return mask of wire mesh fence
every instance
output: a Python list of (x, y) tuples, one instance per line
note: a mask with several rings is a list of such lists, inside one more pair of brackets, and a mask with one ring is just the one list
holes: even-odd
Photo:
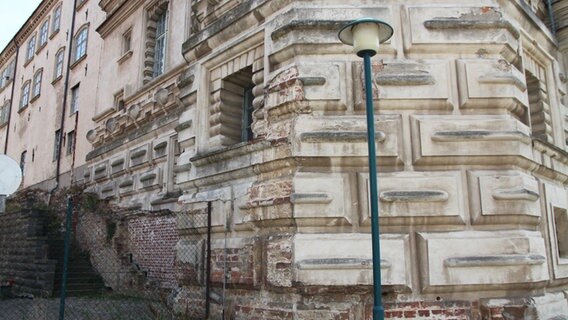
[(74, 320), (207, 319), (209, 314), (209, 266), (211, 225), (211, 209), (210, 204), (202, 210), (188, 213), (125, 211), (113, 211), (96, 204), (89, 204), (88, 199), (82, 198), (79, 205), (69, 201), (66, 210), (49, 208), (37, 209), (20, 209), (0, 215), (0, 319), (11, 320), (69, 319)]

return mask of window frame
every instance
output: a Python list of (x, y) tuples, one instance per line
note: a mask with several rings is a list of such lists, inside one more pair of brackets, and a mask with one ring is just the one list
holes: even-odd
[(24, 109), (29, 104), (30, 100), (30, 86), (31, 82), (32, 81), (28, 80), (24, 82), (21, 89), (20, 102), (20, 109)]
[(77, 62), (81, 60), (87, 56), (88, 41), (88, 37), (89, 29), (87, 24), (79, 29), (74, 37), (73, 42), (73, 63)]
[(52, 28), (51, 33), (52, 35), (57, 33), (60, 29), (62, 12), (62, 4), (60, 4), (54, 9), (53, 13), (52, 22)]
[(74, 130), (67, 132), (66, 149), (66, 155), (70, 155), (73, 154), (75, 146), (76, 140), (76, 135)]
[(60, 144), (62, 140), (61, 137), (61, 129), (57, 129), (55, 132), (54, 137), (53, 153), (53, 157), (52, 161), (56, 161), (60, 156), (61, 144)]
[[(167, 37), (169, 29), (168, 27), (169, 19), (169, 10), (165, 10), (162, 14), (158, 15), (156, 22), (156, 32), (154, 40), (154, 58), (152, 70), (153, 70), (153, 79), (162, 75), (165, 71), (167, 52)], [(163, 30), (159, 30), (161, 26)]]
[[(61, 78), (63, 74), (64, 61), (65, 57), (65, 47), (62, 47), (57, 51), (55, 55), (54, 76), (54, 81), (55, 81)], [(58, 58), (61, 57), (60, 59)]]
[(79, 101), (78, 103), (79, 98), (79, 94), (80, 84), (78, 84), (71, 88), (70, 92), (71, 96), (70, 103), (70, 115), (72, 115), (78, 112), (79, 110)]
[(50, 18), (47, 18), (42, 24), (40, 27), (39, 32), (39, 42), (38, 51), (42, 48), (46, 46), (49, 39), (49, 24)]
[(22, 176), (25, 176), (25, 167), (27, 154), (27, 150), (25, 150), (21, 153), (20, 160), (20, 167), (22, 174)]
[(31, 93), (31, 99), (33, 100), (37, 98), (41, 95), (41, 87), (43, 75), (43, 68), (39, 68), (34, 75), (32, 83)]
[(26, 58), (26, 62), (27, 62), (31, 61), (34, 57), (35, 56), (36, 42), (36, 33), (34, 33), (28, 40), (27, 45)]

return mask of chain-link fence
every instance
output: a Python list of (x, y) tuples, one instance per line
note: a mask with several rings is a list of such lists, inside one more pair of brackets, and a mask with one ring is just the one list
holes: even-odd
[(211, 205), (207, 203), (202, 210), (181, 213), (163, 212), (145, 212), (137, 210), (112, 210), (100, 205), (100, 201), (85, 197), (73, 201), (69, 200), (67, 208), (19, 208), (0, 215), (0, 319), (13, 320), (67, 319), (71, 320), (176, 319), (207, 319), (209, 312), (209, 293), (211, 217)]

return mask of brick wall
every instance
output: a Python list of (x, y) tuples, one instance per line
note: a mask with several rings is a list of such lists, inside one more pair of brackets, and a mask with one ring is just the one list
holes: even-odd
[(174, 264), (175, 258), (175, 247), (179, 239), (179, 237), (176, 227), (176, 222), (174, 214), (157, 214), (145, 213), (147, 214), (129, 216), (126, 223), (128, 235), (128, 241), (127, 245), (129, 253), (132, 253), (134, 262), (138, 264), (142, 270), (147, 272), (147, 280), (159, 282), (159, 287), (172, 288), (177, 286)]

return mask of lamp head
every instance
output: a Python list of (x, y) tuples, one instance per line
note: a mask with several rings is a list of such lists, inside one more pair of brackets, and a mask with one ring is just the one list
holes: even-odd
[(364, 51), (371, 52), (373, 56), (378, 51), (380, 43), (382, 43), (390, 39), (393, 34), (393, 28), (387, 23), (377, 19), (366, 17), (352, 21), (339, 31), (338, 38), (342, 43), (353, 46), (357, 55), (361, 56)]

